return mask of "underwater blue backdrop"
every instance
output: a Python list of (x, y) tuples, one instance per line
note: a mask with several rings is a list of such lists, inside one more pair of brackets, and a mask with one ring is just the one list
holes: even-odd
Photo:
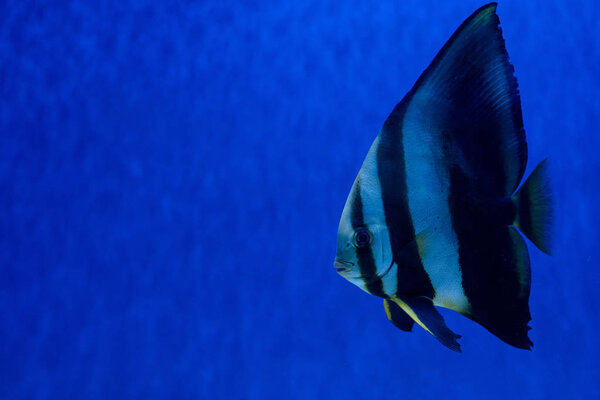
[(185, 1), (53, 2), (5, 0), (0, 8), (0, 399), (376, 399), (387, 398), (410, 399), (600, 399), (600, 271), (600, 182), (600, 96), (600, 5), (595, 1), (501, 1), (497, 11), (519, 83), (530, 154), (528, 171), (546, 156), (551, 157), (557, 201), (555, 256), (548, 258), (530, 244), (533, 275), (531, 297), (533, 351), (510, 348), (478, 325), (448, 310), (442, 311), (450, 328), (462, 335), (463, 354), (452, 353), (417, 326), (411, 334), (399, 331), (386, 319), (380, 299), (365, 294), (335, 273), (333, 266), (337, 226), (348, 191), (370, 145), (384, 121), (458, 25), (484, 2), (418, 0), (372, 1)]

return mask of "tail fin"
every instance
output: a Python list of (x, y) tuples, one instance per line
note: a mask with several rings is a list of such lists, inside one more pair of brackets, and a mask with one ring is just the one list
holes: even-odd
[(514, 225), (541, 250), (547, 254), (551, 255), (552, 239), (552, 234), (551, 229), (553, 213), (553, 200), (548, 175), (548, 164), (546, 158), (534, 170), (521, 187), (512, 198), (513, 203), (516, 205), (517, 209)]

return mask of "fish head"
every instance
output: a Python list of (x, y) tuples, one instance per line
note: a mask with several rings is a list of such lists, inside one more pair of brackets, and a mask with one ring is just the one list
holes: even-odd
[(372, 200), (378, 195), (376, 185), (368, 184), (373, 180), (369, 180), (362, 170), (355, 182), (346, 202), (338, 228), (336, 257), (334, 262), (334, 266), (339, 274), (354, 284), (367, 291), (370, 282), (380, 279), (390, 271), (393, 264), (393, 257), (389, 234), (382, 208), (381, 202)]

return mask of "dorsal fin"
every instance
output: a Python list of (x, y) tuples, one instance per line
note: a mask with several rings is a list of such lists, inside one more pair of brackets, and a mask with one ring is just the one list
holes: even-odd
[(459, 27), (419, 78), (413, 88), (396, 108), (404, 112), (403, 129), (429, 136), (445, 150), (447, 160), (460, 169), (470, 178), (470, 190), (484, 198), (508, 197), (515, 191), (524, 174), (527, 158), (527, 149), (518, 89), (513, 67), (509, 61), (496, 12), (496, 2), (480, 8)]

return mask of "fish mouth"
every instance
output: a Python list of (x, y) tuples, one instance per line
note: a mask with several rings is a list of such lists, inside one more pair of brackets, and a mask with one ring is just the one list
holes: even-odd
[(354, 266), (354, 263), (348, 261), (340, 260), (336, 259), (334, 262), (334, 266), (337, 272), (340, 273), (344, 272), (350, 269), (350, 268)]
[[(387, 275), (391, 270), (394, 264), (393, 258), (389, 266), (383, 274), (369, 277), (370, 276), (364, 276), (360, 275), (355, 277), (347, 277), (350, 279), (356, 279), (360, 278), (368, 282), (371, 282), (376, 280), (381, 279)], [(348, 261), (340, 260), (336, 259), (334, 262), (334, 266), (337, 272), (341, 274), (347, 271), (356, 264)]]

